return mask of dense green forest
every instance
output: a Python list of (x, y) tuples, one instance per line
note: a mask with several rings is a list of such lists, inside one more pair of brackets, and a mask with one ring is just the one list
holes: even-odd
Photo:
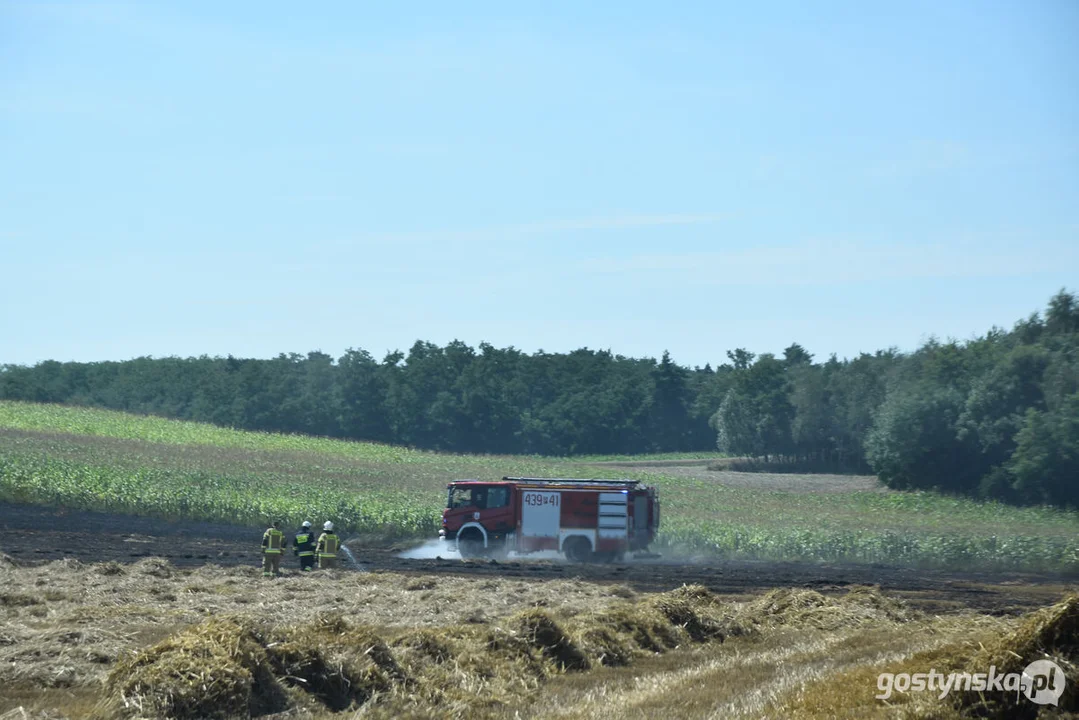
[(87, 405), (208, 422), (240, 428), (371, 440), (457, 452), (561, 455), (713, 450), (759, 459), (764, 465), (875, 472), (892, 488), (931, 488), (1022, 503), (1079, 505), (1079, 303), (1074, 295), (1061, 290), (1044, 311), (1019, 322), (1010, 332), (994, 328), (981, 338), (963, 342), (929, 341), (912, 353), (884, 350), (850, 359), (817, 362), (801, 345), (791, 344), (781, 357), (735, 349), (719, 367), (685, 368), (664, 353), (661, 359), (637, 359), (586, 349), (560, 354), (451, 342), (444, 347), (417, 341), (407, 354), (393, 351), (379, 362), (364, 350), (350, 350), (337, 359), (321, 352), (281, 355), (273, 359), (199, 358), (141, 358), (120, 362), (66, 363), (47, 361), (34, 366), (0, 365), (0, 399)]

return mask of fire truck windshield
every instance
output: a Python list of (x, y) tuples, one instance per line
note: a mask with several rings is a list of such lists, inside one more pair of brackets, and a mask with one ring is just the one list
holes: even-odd
[(495, 486), (493, 487), (454, 487), (450, 491), (447, 507), (450, 509), (472, 507), (479, 509), (494, 509), (508, 506), (510, 497), (509, 488)]
[(485, 494), (482, 489), (464, 488), (455, 488), (450, 491), (448, 506), (449, 508), (478, 507), (481, 499), (478, 495)]

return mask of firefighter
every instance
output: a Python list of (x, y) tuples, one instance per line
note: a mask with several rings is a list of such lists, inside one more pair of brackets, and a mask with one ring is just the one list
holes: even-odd
[(293, 553), (299, 557), (300, 571), (310, 571), (314, 568), (315, 554), (315, 537), (312, 530), (312, 523), (309, 521), (304, 521), (300, 529), (295, 535), (293, 541)]
[(339, 537), (334, 533), (333, 524), (330, 520), (324, 523), (324, 531), (319, 537), (317, 541), (317, 546), (318, 564), (320, 569), (331, 569), (337, 567), (337, 552), (339, 548)]
[(284, 534), (279, 528), (280, 522), (275, 519), (265, 532), (261, 543), (263, 552), (263, 577), (280, 577), (280, 560), (285, 543)]

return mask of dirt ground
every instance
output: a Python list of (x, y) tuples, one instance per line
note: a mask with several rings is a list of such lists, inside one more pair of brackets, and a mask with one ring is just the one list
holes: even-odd
[[(1016, 614), (1050, 603), (1079, 586), (1079, 577), (1009, 573), (960, 573), (873, 566), (719, 561), (672, 557), (607, 565), (580, 565), (548, 560), (513, 559), (503, 562), (463, 562), (455, 558), (407, 559), (398, 556), (405, 547), (368, 547), (357, 541), (346, 541), (364, 572), (481, 578), (532, 581), (573, 580), (628, 587), (638, 592), (658, 592), (698, 583), (718, 595), (735, 598), (759, 594), (776, 587), (809, 588), (828, 594), (853, 585), (879, 585), (882, 591), (902, 598), (924, 611), (941, 613), (966, 609), (993, 614)], [(143, 518), (0, 503), (0, 550), (20, 566), (34, 566), (66, 558), (85, 563), (115, 562), (132, 563), (151, 557), (163, 558), (178, 569), (208, 565), (258, 567), (261, 561), (259, 546), (262, 529), (189, 522), (172, 522)], [(295, 572), (294, 559), (286, 556), (286, 571)]]

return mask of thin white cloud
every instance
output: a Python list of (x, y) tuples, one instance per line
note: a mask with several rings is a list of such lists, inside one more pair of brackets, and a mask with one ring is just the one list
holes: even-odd
[(651, 215), (629, 214), (623, 215), (542, 222), (507, 227), (502, 230), (512, 233), (541, 233), (571, 230), (599, 230), (680, 225), (693, 225), (712, 224), (723, 220), (726, 216), (717, 214), (673, 214)]
[(436, 243), (518, 238), (567, 232), (620, 230), (653, 227), (674, 226), (695, 226), (717, 224), (731, 216), (721, 214), (622, 214), (616, 215), (563, 219), (469, 229), (454, 229), (407, 232), (368, 233), (340, 243), (344, 245), (356, 245), (357, 241), (406, 242), (421, 242)]
[(995, 244), (981, 245), (969, 236), (952, 243), (922, 244), (878, 243), (816, 240), (781, 246), (759, 247), (717, 252), (639, 254), (627, 257), (596, 257), (584, 263), (580, 269), (589, 273), (625, 275), (667, 286), (673, 283), (715, 286), (734, 285), (770, 286), (839, 285), (898, 279), (1015, 277), (1057, 271), (1062, 267), (1079, 266), (1079, 239), (1056, 246), (1054, 252), (1032, 253), (1023, 242), (1006, 247)]

